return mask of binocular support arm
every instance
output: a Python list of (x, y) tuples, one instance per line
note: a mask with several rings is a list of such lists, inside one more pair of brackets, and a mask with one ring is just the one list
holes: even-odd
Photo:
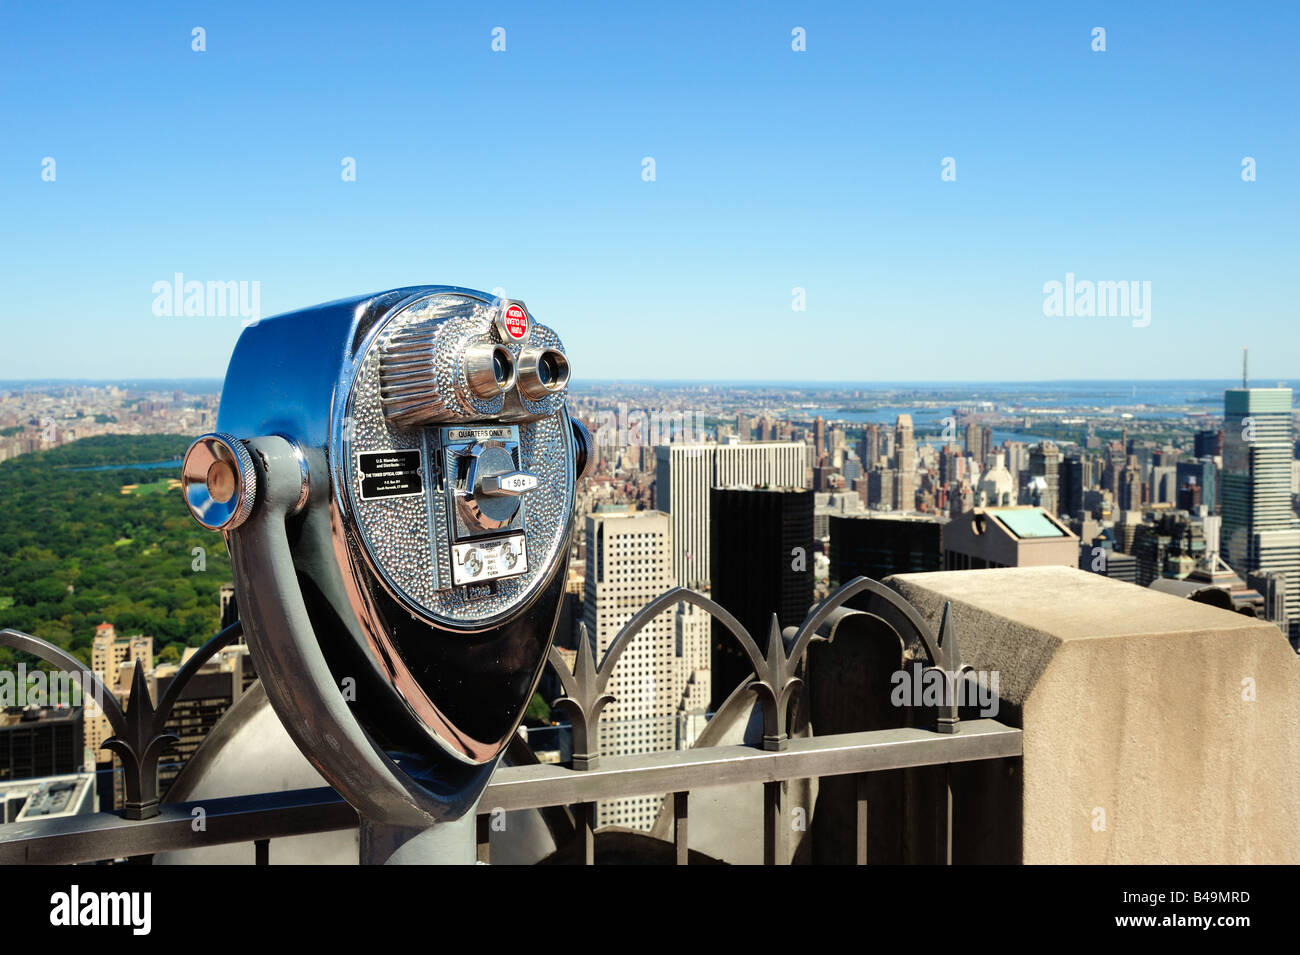
[[(414, 833), (430, 829), (435, 823), (468, 815), (468, 852), (473, 853), (473, 811), (479, 792), (464, 793), (459, 799), (443, 801), (414, 782), (372, 741), (354, 718), (315, 638), (289, 544), (285, 521), (299, 507), (303, 475), (294, 446), (277, 435), (247, 439), (257, 477), (257, 501), (246, 523), (227, 532), (243, 623), (256, 669), (288, 734), (307, 758), (362, 817), (364, 862), (367, 826)], [(311, 496), (325, 498), (327, 486), (324, 455), (308, 450), (307, 467), (313, 478)], [(312, 503), (328, 506), (324, 499)]]

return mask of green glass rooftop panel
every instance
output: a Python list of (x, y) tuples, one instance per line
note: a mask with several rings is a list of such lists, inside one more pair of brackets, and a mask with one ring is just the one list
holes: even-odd
[(990, 512), (1019, 538), (1064, 537), (1064, 532), (1046, 516), (1044, 512), (1038, 509), (1012, 510), (993, 510)]

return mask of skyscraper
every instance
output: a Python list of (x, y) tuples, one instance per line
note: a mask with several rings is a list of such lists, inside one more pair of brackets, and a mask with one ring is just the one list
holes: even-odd
[(1059, 513), (1074, 518), (1082, 517), (1084, 508), (1083, 499), (1086, 477), (1083, 456), (1079, 451), (1066, 456), (1060, 470), (1060, 492)]
[(954, 444), (947, 444), (939, 451), (939, 482), (943, 485), (954, 483), (964, 477), (961, 468), (961, 464), (964, 460), (959, 447)]
[[(627, 622), (643, 607), (672, 586), (670, 519), (660, 511), (615, 515), (593, 515), (586, 519), (587, 558), (583, 616), (597, 664)], [(598, 742), (602, 754), (623, 755), (676, 749), (677, 738), (674, 700), (676, 641), (674, 613), (670, 608), (649, 623), (626, 649), (613, 671), (607, 690), (616, 700), (605, 708), (600, 722)], [(651, 796), (605, 801), (598, 806), (598, 824), (649, 829), (658, 813), (660, 798)]]
[(1195, 433), (1194, 438), (1194, 456), (1198, 458), (1215, 456), (1223, 453), (1224, 437), (1224, 431), (1208, 430), (1203, 430)]
[[(81, 707), (30, 706), (26, 708), (0, 709), (0, 781), (27, 779), (78, 772), (83, 769), (85, 761), (83, 738), (83, 713)], [(0, 815), (0, 823), (7, 821)]]
[(1222, 519), (1221, 555), (1241, 577), (1257, 571), (1275, 571), (1285, 576), (1286, 630), (1293, 643), (1300, 639), (1300, 523), (1291, 507), (1291, 463), (1294, 437), (1291, 415), (1293, 393), (1290, 388), (1243, 388), (1226, 390), (1223, 461), (1219, 491)]
[[(159, 766), (159, 794), (165, 795), (185, 764), (228, 710), (247, 688), (246, 667), (251, 668), (251, 659), (247, 646), (237, 644), (222, 651), (199, 669), (181, 689), (172, 712), (165, 724), (165, 730), (176, 735), (179, 739), (169, 747)], [(157, 669), (157, 689), (160, 697), (169, 690), (178, 670), (175, 665), (165, 665)]]
[(894, 497), (895, 471), (877, 468), (867, 474), (867, 484), (868, 488), (867, 501), (868, 505), (874, 508), (886, 510), (893, 508)]
[(714, 487), (805, 487), (805, 446), (800, 443), (737, 443), (724, 444), (675, 444), (656, 447), (656, 506), (671, 515), (673, 580), (680, 586), (703, 588), (709, 586), (710, 562), (710, 489)]
[(895, 473), (893, 509), (906, 512), (915, 508), (915, 495), (917, 482), (916, 451), (912, 418), (909, 414), (900, 414), (896, 420), (894, 447), (894, 467)]
[(1208, 456), (1189, 461), (1179, 461), (1177, 465), (1177, 485), (1180, 490), (1194, 486), (1199, 487), (1199, 503), (1205, 506), (1210, 514), (1218, 513), (1217, 498), (1217, 471), (1213, 458)]
[(974, 422), (969, 422), (966, 427), (965, 436), (966, 453), (975, 459), (979, 467), (983, 468), (983, 463), (992, 450), (992, 429)]
[(1129, 455), (1125, 466), (1119, 473), (1117, 495), (1118, 507), (1122, 510), (1139, 510), (1142, 506), (1142, 491), (1141, 472), (1135, 455)]
[[(120, 638), (112, 624), (105, 622), (98, 625), (92, 643), (91, 668), (111, 691), (129, 696), (131, 683), (121, 680), (124, 666), (137, 663), (148, 673), (153, 670), (153, 637), (137, 635), (126, 638)], [(102, 743), (114, 734), (107, 717), (91, 698), (84, 707), (84, 731), (85, 743), (96, 762), (110, 762), (116, 758), (102, 748)]]
[(859, 453), (864, 471), (871, 471), (877, 464), (881, 453), (880, 426), (874, 422), (864, 425), (862, 436), (859, 443)]
[(846, 451), (844, 457), (841, 472), (847, 487), (853, 488), (854, 482), (863, 475), (863, 470), (861, 461), (853, 451)]
[(1059, 493), (1060, 483), (1059, 471), (1060, 453), (1057, 447), (1050, 442), (1044, 442), (1030, 449), (1030, 471), (1033, 477), (1044, 479), (1046, 490), (1041, 505), (1052, 514), (1058, 514), (1060, 499)]
[(1150, 499), (1152, 503), (1176, 503), (1177, 477), (1177, 468), (1173, 465), (1158, 465), (1151, 468), (1150, 490), (1151, 488)]
[[(712, 597), (746, 628), (762, 650), (766, 650), (771, 617), (775, 613), (782, 628), (802, 622), (814, 600), (813, 546), (815, 494), (803, 489), (780, 489), (768, 490), (716, 488), (712, 490), (711, 557)], [(716, 619), (712, 627), (712, 709), (716, 709), (752, 669), (746, 655)]]
[(865, 576), (878, 581), (893, 574), (938, 571), (943, 569), (943, 523), (934, 517), (917, 518), (849, 517), (830, 517), (830, 578), (833, 585), (842, 584), (858, 576)]

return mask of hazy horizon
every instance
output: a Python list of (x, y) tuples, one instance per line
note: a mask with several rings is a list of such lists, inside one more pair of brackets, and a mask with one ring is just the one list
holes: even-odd
[[(651, 379), (590, 377), (574, 380), (571, 387), (580, 391), (587, 385), (632, 385), (678, 387), (780, 387), (795, 390), (844, 389), (880, 391), (904, 388), (919, 389), (989, 388), (999, 386), (1023, 386), (1062, 387), (1086, 385), (1125, 386), (1147, 385), (1222, 388), (1240, 387), (1240, 378), (1104, 378), (961, 380), (832, 381), (765, 379), (713, 379), (665, 378)], [(43, 386), (127, 386), (144, 389), (151, 385), (166, 386), (188, 384), (219, 387), (225, 382), (223, 377), (144, 378), (140, 377), (105, 378), (78, 378), (42, 377), (0, 379), (0, 388)], [(1300, 379), (1272, 379), (1251, 374), (1249, 383), (1251, 387), (1290, 387), (1300, 392)]]

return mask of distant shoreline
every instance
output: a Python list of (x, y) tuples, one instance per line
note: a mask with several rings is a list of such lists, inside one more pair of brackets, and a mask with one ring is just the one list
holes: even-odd
[[(600, 378), (590, 377), (574, 382), (576, 387), (630, 385), (672, 387), (742, 388), (765, 387), (811, 390), (849, 389), (871, 391), (893, 391), (904, 389), (1016, 388), (1073, 387), (1130, 387), (1134, 386), (1224, 388), (1240, 387), (1240, 379), (1127, 378), (987, 380), (816, 381), (742, 379), (733, 380)], [(200, 393), (219, 391), (225, 381), (221, 378), (130, 378), (108, 379), (60, 378), (35, 378), (31, 379), (0, 379), (0, 389), (46, 386), (117, 387), (157, 390), (178, 390)], [(1300, 379), (1276, 379), (1252, 377), (1252, 387), (1272, 387), (1279, 384), (1284, 387), (1300, 388)]]

